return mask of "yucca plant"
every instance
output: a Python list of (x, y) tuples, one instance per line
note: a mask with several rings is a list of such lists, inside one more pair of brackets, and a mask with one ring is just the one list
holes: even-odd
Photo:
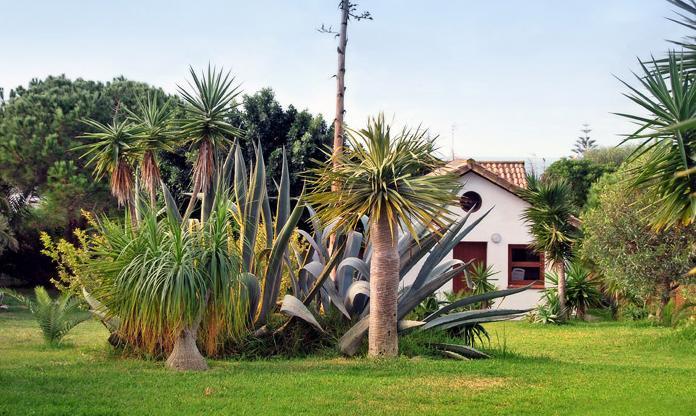
[(108, 175), (112, 195), (116, 198), (119, 205), (133, 207), (134, 188), (133, 165), (137, 156), (137, 150), (135, 144), (135, 135), (136, 131), (133, 125), (127, 120), (115, 120), (109, 124), (104, 124), (95, 120), (87, 119), (83, 122), (95, 131), (86, 133), (80, 136), (91, 142), (74, 148), (78, 150), (84, 150), (82, 157), (88, 157), (87, 165), (93, 167), (95, 176), (98, 180)]
[(638, 124), (637, 130), (625, 139), (641, 142), (629, 159), (634, 161), (648, 154), (632, 171), (634, 185), (657, 196), (653, 204), (655, 208), (654, 215), (650, 220), (657, 231), (672, 226), (682, 226), (690, 224), (696, 219), (696, 80), (685, 72), (684, 62), (679, 54), (670, 53), (667, 62), (667, 67), (663, 71), (655, 60), (648, 64), (641, 63), (643, 73), (636, 76), (641, 89), (624, 82), (631, 93), (625, 95), (642, 108), (646, 114), (636, 115), (616, 113)]
[[(566, 277), (566, 305), (569, 312), (574, 312), (579, 319), (583, 319), (588, 308), (601, 305), (602, 295), (599, 286), (599, 281), (593, 278), (592, 274), (588, 269), (577, 263), (570, 263), (567, 268)], [(554, 286), (558, 284), (558, 273), (554, 272), (548, 272), (546, 278), (553, 286), (545, 290), (550, 291), (556, 291)]]
[(533, 175), (527, 175), (528, 187), (520, 191), (520, 195), (529, 205), (522, 214), (522, 219), (529, 225), (531, 234), (533, 238), (532, 246), (537, 252), (544, 253), (546, 260), (558, 269), (558, 278), (559, 320), (564, 320), (567, 313), (566, 296), (566, 267), (573, 254), (572, 250), (578, 231), (572, 221), (574, 209), (571, 190), (567, 182), (560, 180), (542, 180)]
[[(370, 305), (369, 356), (395, 356), (398, 350), (397, 333), (397, 305), (399, 278), (398, 232), (400, 228), (417, 238), (415, 223), (426, 224), (434, 229), (442, 228), (445, 224), (446, 207), (454, 203), (459, 184), (455, 177), (447, 174), (424, 176), (423, 172), (437, 168), (440, 162), (433, 156), (434, 141), (428, 138), (425, 130), (404, 130), (392, 135), (391, 128), (381, 115), (369, 120), (367, 128), (359, 131), (349, 130), (347, 139), (349, 146), (345, 152), (333, 155), (331, 163), (313, 171), (312, 192), (307, 198), (314, 204), (320, 218), (326, 222), (336, 219), (335, 229), (352, 230), (364, 216), (369, 217), (369, 236), (373, 253), (370, 264)], [(337, 186), (340, 192), (333, 192)]]
[[(492, 264), (487, 266), (482, 262), (474, 262), (467, 271), (474, 288), (471, 289), (471, 295), (477, 295), (492, 292), (496, 290), (496, 285), (490, 281), (490, 278), (499, 273), (498, 271), (494, 271)], [(482, 308), (480, 309), (490, 308), (493, 304), (489, 301), (487, 301), (475, 306)]]
[(154, 205), (161, 178), (160, 170), (157, 160), (157, 154), (162, 151), (172, 151), (176, 138), (172, 127), (172, 106), (170, 101), (161, 102), (155, 94), (148, 93), (144, 100), (138, 100), (135, 111), (126, 108), (130, 121), (138, 128), (134, 138), (134, 144), (140, 154), (140, 169), (141, 185), (148, 193), (151, 205)]
[(26, 306), (38, 323), (45, 341), (51, 345), (57, 345), (70, 330), (80, 323), (90, 318), (90, 314), (81, 309), (79, 300), (67, 293), (63, 293), (56, 299), (52, 299), (45, 288), (39, 286), (34, 289), (34, 299), (20, 294), (14, 291), (4, 289), (4, 292)]
[(184, 115), (178, 122), (180, 135), (197, 153), (197, 157), (193, 167), (193, 194), (184, 217), (189, 217), (195, 205), (199, 192), (206, 192), (213, 181), (213, 176), (218, 152), (229, 146), (235, 137), (240, 137), (241, 130), (233, 126), (228, 121), (233, 109), (238, 104), (235, 100), (241, 92), (238, 85), (234, 86), (234, 77), (209, 65), (206, 71), (199, 75), (190, 67), (190, 73), (192, 81), (188, 83), (189, 89), (179, 86), (179, 91), (184, 101)]

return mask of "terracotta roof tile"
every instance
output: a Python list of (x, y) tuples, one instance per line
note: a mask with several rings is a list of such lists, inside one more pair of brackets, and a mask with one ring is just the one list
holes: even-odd
[(527, 184), (525, 166), (525, 161), (475, 161), (472, 159), (455, 159), (447, 164), (442, 170), (462, 174), (468, 171), (471, 165), (475, 164), (483, 168), (491, 173), (515, 186), (522, 188), (526, 188)]

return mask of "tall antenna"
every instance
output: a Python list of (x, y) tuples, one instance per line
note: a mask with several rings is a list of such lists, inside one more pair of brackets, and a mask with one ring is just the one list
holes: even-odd
[(451, 160), (454, 161), (455, 157), (454, 142), (456, 127), (457, 127), (456, 123), (453, 123), (451, 126)]

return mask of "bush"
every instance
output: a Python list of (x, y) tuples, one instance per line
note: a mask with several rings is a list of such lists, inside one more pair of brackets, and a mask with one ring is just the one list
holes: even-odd
[(694, 281), (694, 277), (686, 275), (693, 265), (696, 254), (696, 225), (681, 226), (662, 231), (655, 231), (651, 226), (648, 218), (658, 202), (647, 193), (630, 188), (628, 182), (630, 178), (628, 166), (613, 174), (604, 177), (592, 187), (591, 206), (582, 216), (584, 237), (579, 250), (580, 257), (594, 268), (603, 286), (611, 290), (619, 305), (628, 301), (640, 304), (651, 303), (655, 304), (659, 314), (679, 287)]

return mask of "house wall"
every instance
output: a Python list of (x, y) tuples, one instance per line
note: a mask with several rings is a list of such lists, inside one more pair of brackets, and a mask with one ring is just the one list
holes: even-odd
[[(487, 242), (487, 264), (499, 272), (490, 279), (500, 289), (506, 289), (508, 285), (508, 244), (527, 244), (531, 242), (531, 237), (526, 226), (520, 218), (523, 211), (528, 204), (517, 196), (471, 171), (459, 178), (464, 187), (461, 193), (474, 190), (482, 197), (482, 206), (477, 212), (473, 213), (469, 219), (469, 224), (482, 216), (488, 209), (494, 208), (462, 241)], [(502, 302), (502, 308), (532, 308), (540, 301), (542, 291), (538, 289), (531, 289), (505, 298)], [(408, 285), (412, 283), (420, 269), (422, 261), (403, 278), (402, 285)], [(440, 293), (453, 291), (451, 280), (440, 289)], [(453, 212), (460, 216), (466, 215), (460, 206), (450, 208)], [(501, 240), (498, 244), (491, 241), (491, 236), (496, 233), (501, 235)], [(452, 259), (452, 252), (445, 258)]]

